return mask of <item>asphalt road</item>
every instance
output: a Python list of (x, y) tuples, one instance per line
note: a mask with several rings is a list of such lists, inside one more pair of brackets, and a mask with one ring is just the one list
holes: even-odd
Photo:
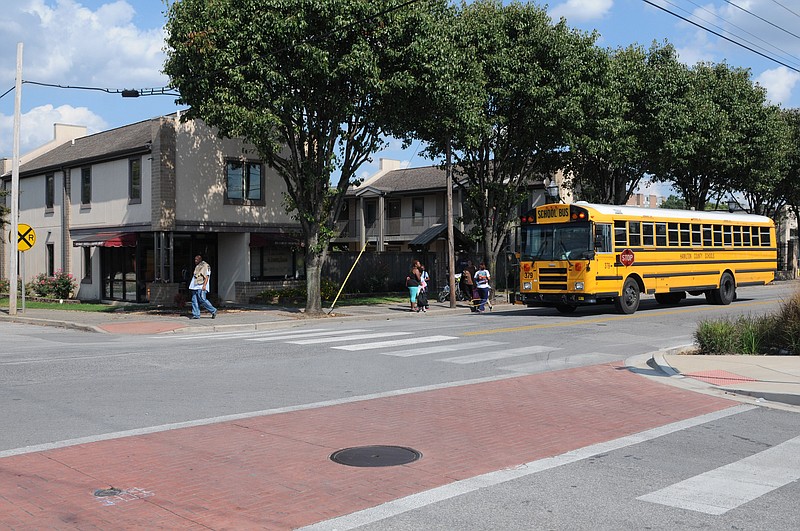
[(342, 322), (334, 319), (277, 324), (273, 330), (235, 333), (205, 333), (194, 335), (114, 336), (1, 322), (0, 393), (4, 419), (16, 429), (0, 431), (0, 450), (120, 431), (428, 386), (451, 385), (482, 378), (499, 378), (623, 360), (634, 355), (690, 344), (698, 320), (770, 312), (791, 292), (789, 283), (764, 287), (740, 288), (738, 301), (729, 306), (707, 305), (702, 297), (691, 297), (676, 307), (659, 306), (652, 298), (643, 300), (640, 311), (630, 317), (614, 314), (608, 307), (586, 308), (564, 317), (553, 309), (510, 307), (481, 315), (459, 312), (437, 316), (399, 312), (395, 318)]
[[(790, 294), (791, 284), (739, 289), (739, 300), (726, 307), (708, 305), (699, 297), (675, 307), (664, 307), (647, 298), (634, 316), (611, 314), (608, 308), (582, 309), (566, 317), (553, 310), (510, 307), (482, 315), (455, 312), (436, 316), (398, 313), (396, 317), (350, 321), (332, 319), (278, 324), (272, 329), (262, 331), (128, 337), (0, 323), (0, 401), (3, 405), (0, 455), (12, 455), (26, 447), (82, 443), (130, 433), (164, 431), (185, 423), (210, 426), (230, 418), (258, 417), (259, 412), (292, 411), (441, 389), (456, 389), (475, 382), (499, 382), (512, 378), (612, 363), (660, 349), (690, 344), (698, 320), (771, 312)], [(309, 529), (687, 529), (796, 529), (799, 523), (794, 502), (800, 493), (800, 419), (796, 411), (732, 405), (728, 409), (669, 424), (658, 429), (591, 445), (551, 457), (461, 480), (405, 498), (312, 525)], [(548, 406), (555, 416), (571, 407), (569, 390)], [(490, 458), (494, 448), (490, 444), (471, 453), (476, 463)], [(596, 396), (597, 407), (613, 403), (609, 396)], [(514, 444), (537, 446), (536, 435)], [(655, 416), (659, 405), (648, 403)]]

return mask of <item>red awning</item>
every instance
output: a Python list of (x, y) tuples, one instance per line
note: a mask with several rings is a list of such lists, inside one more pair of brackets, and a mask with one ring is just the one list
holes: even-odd
[(137, 233), (107, 232), (100, 232), (91, 235), (79, 237), (73, 239), (73, 247), (135, 247), (137, 242)]

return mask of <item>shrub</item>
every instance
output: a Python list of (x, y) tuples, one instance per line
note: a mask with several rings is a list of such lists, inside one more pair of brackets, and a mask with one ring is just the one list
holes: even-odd
[(734, 352), (735, 342), (735, 325), (731, 320), (727, 319), (713, 321), (711, 320), (704, 320), (699, 323), (694, 335), (701, 354), (726, 354)]
[(0, 278), (0, 293), (4, 294), (8, 294), (10, 291), (10, 283), (8, 279)]
[(54, 276), (49, 276), (43, 273), (36, 276), (31, 282), (26, 285), (27, 291), (41, 297), (59, 299), (68, 299), (74, 292), (76, 288), (76, 282), (72, 275), (59, 270)]
[(755, 355), (759, 354), (800, 355), (800, 291), (783, 303), (778, 313), (774, 315), (739, 317), (735, 319), (726, 318), (712, 321), (701, 321), (694, 335), (701, 354), (742, 354)]

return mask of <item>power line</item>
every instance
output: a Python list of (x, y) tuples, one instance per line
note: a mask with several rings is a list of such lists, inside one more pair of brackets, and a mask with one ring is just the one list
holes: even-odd
[(790, 9), (776, 0), (770, 0), (774, 3), (783, 8), (787, 11), (793, 14), (798, 17), (800, 17), (800, 14)]
[[(791, 53), (772, 44), (743, 28), (727, 20), (718, 14), (711, 11), (691, 0), (686, 0), (691, 4), (711, 15), (721, 20), (725, 23), (751, 36), (783, 54), (787, 58), (800, 65), (800, 59)], [(736, 37), (743, 41), (768, 53), (768, 50), (762, 46), (746, 39), (736, 34), (729, 30), (717, 25), (712, 22), (701, 17), (693, 14), (668, 0), (663, 1), (702, 21), (720, 30)]]
[[(762, 17), (736, 4), (729, 0), (725, 0), (725, 2), (764, 22), (788, 34), (797, 38), (800, 38), (798, 35), (781, 27)], [(784, 5), (780, 7), (785, 7)]]
[(746, 49), (756, 54), (796, 72), (800, 73), (800, 69), (787, 64), (775, 58), (760, 52), (743, 44), (724, 35), (703, 26), (691, 20), (654, 3), (649, 0), (642, 0), (646, 3), (668, 13), (697, 27), (715, 35), (736, 45)]
[(98, 91), (113, 94), (119, 94), (123, 97), (134, 97), (159, 95), (180, 96), (180, 93), (169, 92), (175, 90), (173, 87), (160, 87), (154, 88), (132, 89), (105, 88), (101, 87), (63, 85), (25, 80), (21, 83), (55, 88), (81, 90), (87, 90)]

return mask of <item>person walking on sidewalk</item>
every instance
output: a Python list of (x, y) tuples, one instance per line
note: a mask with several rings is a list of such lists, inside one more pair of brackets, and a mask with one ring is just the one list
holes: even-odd
[(420, 284), (417, 296), (417, 307), (418, 311), (426, 312), (429, 307), (428, 288), (430, 278), (423, 264), (419, 263), (417, 268), (420, 272)]
[(474, 276), (475, 284), (480, 297), (480, 304), (478, 310), (479, 313), (484, 313), (486, 304), (487, 304), (491, 307), (489, 302), (490, 284), (489, 285), (490, 275), (486, 267), (484, 262), (481, 262)]
[(406, 286), (409, 290), (410, 303), (412, 312), (418, 312), (417, 301), (417, 297), (419, 289), (421, 277), (421, 272), (418, 266), (419, 264), (418, 260), (412, 260), (411, 268), (406, 278)]
[(211, 313), (212, 320), (216, 318), (217, 310), (207, 299), (208, 286), (211, 273), (210, 266), (203, 260), (201, 255), (197, 255), (194, 260), (195, 264), (194, 273), (189, 285), (189, 289), (192, 293), (192, 319), (200, 319), (200, 305)]

